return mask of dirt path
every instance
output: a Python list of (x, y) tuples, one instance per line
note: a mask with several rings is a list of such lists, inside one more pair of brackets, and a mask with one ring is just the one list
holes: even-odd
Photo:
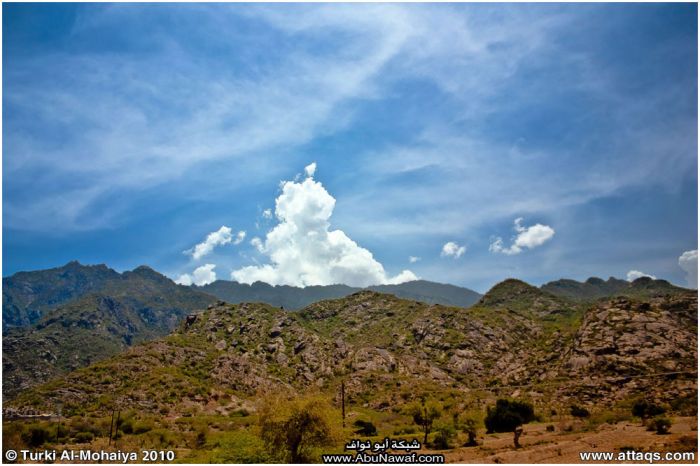
[[(694, 451), (697, 459), (697, 418), (676, 418), (669, 435), (659, 435), (648, 431), (638, 423), (625, 422), (614, 425), (601, 425), (597, 429), (586, 432), (581, 429), (570, 432), (561, 432), (556, 424), (557, 432), (546, 432), (546, 424), (525, 425), (525, 433), (521, 438), (522, 449), (513, 450), (512, 434), (489, 434), (480, 439), (481, 446), (470, 448), (460, 448), (444, 452), (447, 463), (582, 463), (579, 452), (620, 452), (622, 448), (631, 448), (635, 451), (652, 452), (669, 452)], [(694, 461), (681, 461), (685, 463), (698, 463)], [(636, 461), (624, 461), (629, 464)], [(637, 461), (642, 464), (648, 461)]]

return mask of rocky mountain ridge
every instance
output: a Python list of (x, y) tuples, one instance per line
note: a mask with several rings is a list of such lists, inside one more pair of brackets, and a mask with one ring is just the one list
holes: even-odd
[(344, 381), (349, 403), (358, 403), (379, 410), (402, 405), (422, 393), (454, 392), (464, 397), (484, 398), (490, 395), (525, 396), (541, 404), (552, 401), (609, 404), (641, 394), (665, 400), (697, 397), (697, 294), (671, 294), (644, 301), (632, 298), (614, 298), (589, 306), (556, 298), (521, 282), (505, 282), (470, 309), (428, 304), (364, 290), (344, 298), (315, 303), (295, 314), (264, 304), (217, 304), (190, 317), (170, 336), (130, 348), (124, 353), (21, 393), (10, 405), (17, 407), (48, 407), (58, 399), (75, 412), (107, 410), (117, 398), (121, 403), (169, 416), (180, 416), (190, 412), (225, 412), (239, 408), (266, 393), (318, 390), (334, 394), (340, 381)]
[(365, 289), (394, 295), (401, 298), (416, 300), (431, 304), (441, 304), (451, 306), (468, 307), (474, 304), (481, 298), (481, 294), (467, 288), (421, 280), (417, 280), (394, 285), (380, 285), (363, 288), (352, 287), (340, 284), (335, 285), (298, 287), (283, 285), (274, 286), (261, 282), (256, 282), (249, 285), (232, 281), (218, 280), (213, 283), (196, 288), (227, 302), (234, 304), (246, 302), (262, 302), (289, 310), (298, 310), (318, 301), (341, 298)]

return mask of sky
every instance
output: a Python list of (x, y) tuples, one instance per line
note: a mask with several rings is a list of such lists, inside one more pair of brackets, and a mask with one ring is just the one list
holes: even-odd
[(464, 286), (482, 292), (510, 276), (538, 285), (561, 278), (655, 276), (683, 286), (697, 286), (697, 81), (697, 4), (30, 4), (4, 3), (3, 8), (3, 131), (2, 274), (55, 267), (74, 259), (86, 264), (104, 263), (119, 271), (146, 264), (185, 284), (224, 279), (298, 285), (341, 283), (360, 286), (422, 279)]

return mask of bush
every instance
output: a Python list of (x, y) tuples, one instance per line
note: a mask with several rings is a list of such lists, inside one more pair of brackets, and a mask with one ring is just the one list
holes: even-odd
[(207, 434), (206, 430), (202, 429), (203, 430), (199, 430), (196, 436), (195, 443), (196, 448), (203, 448), (206, 444), (207, 438)]
[(353, 423), (354, 427), (359, 428), (353, 433), (367, 436), (377, 436), (377, 430), (373, 423), (369, 421), (358, 420)]
[(45, 427), (38, 425), (31, 425), (27, 431), (23, 433), (22, 438), (27, 445), (31, 447), (39, 447), (50, 440), (50, 434), (49, 430)]
[(662, 415), (666, 412), (665, 408), (661, 406), (654, 403), (643, 400), (637, 402), (633, 405), (632, 412), (633, 416), (639, 417), (643, 420), (656, 416)]
[(214, 449), (209, 458), (203, 458), (194, 462), (204, 463), (207, 462), (218, 464), (249, 464), (253, 463), (262, 464), (270, 464), (276, 460), (266, 451), (266, 446), (259, 437), (249, 432), (240, 430), (225, 433), (223, 438), (218, 441), (218, 447)]
[(487, 415), (484, 422), (488, 433), (501, 432), (513, 432), (517, 427), (535, 420), (534, 410), (531, 404), (524, 402), (515, 400), (499, 399), (494, 407), (487, 407)]
[(263, 405), (260, 411), (259, 423), (261, 437), (271, 451), (275, 453), (285, 462), (297, 463), (308, 462), (318, 462), (313, 456), (313, 448), (331, 444), (335, 441), (336, 435), (331, 417), (331, 407), (326, 401), (319, 398), (302, 398), (289, 401), (273, 400)]
[(416, 427), (412, 425), (403, 425), (405, 426), (400, 426), (394, 429), (393, 434), (396, 435), (406, 435), (415, 434), (417, 431)]
[(448, 449), (452, 448), (452, 441), (456, 435), (456, 431), (452, 426), (448, 425), (442, 425), (437, 428), (436, 434), (434, 437), (431, 446), (435, 449)]
[(647, 429), (650, 431), (656, 431), (657, 434), (662, 435), (667, 434), (672, 424), (671, 420), (667, 418), (661, 417), (657, 417), (649, 422)]
[[(143, 434), (152, 430), (154, 427), (152, 422), (144, 421), (139, 421), (134, 424), (132, 430), (134, 434), (138, 435)], [(124, 433), (128, 433), (126, 431), (122, 429)]]
[(133, 421), (134, 420), (128, 419), (121, 422), (121, 429), (124, 434), (131, 434), (134, 432)]
[(75, 435), (75, 439), (76, 443), (87, 443), (91, 442), (94, 438), (94, 434), (91, 432), (82, 431), (84, 432), (79, 432)]
[(579, 418), (586, 418), (590, 417), (590, 413), (586, 408), (576, 405), (572, 405), (570, 409), (570, 412), (572, 416)]

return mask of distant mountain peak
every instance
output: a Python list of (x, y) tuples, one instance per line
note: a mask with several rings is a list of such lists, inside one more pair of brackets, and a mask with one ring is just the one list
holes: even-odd
[(641, 277), (631, 282), (613, 277), (605, 281), (597, 277), (590, 277), (584, 282), (568, 279), (562, 279), (546, 283), (540, 288), (555, 295), (577, 300), (592, 300), (617, 296), (644, 297), (658, 295), (681, 294), (689, 292), (685, 288), (678, 287), (663, 279), (654, 279), (650, 277)]

